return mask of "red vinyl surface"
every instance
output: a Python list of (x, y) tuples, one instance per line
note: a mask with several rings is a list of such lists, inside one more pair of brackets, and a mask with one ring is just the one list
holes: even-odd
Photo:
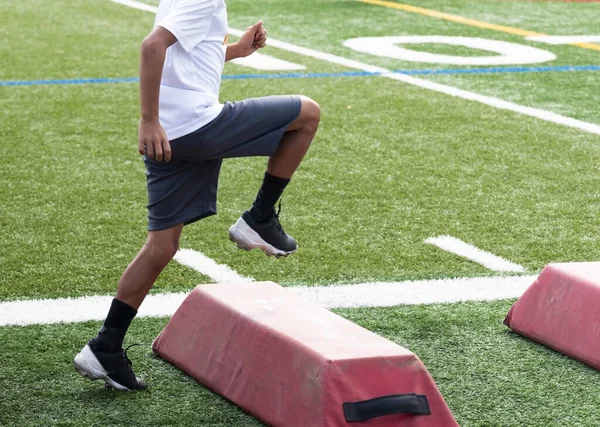
[(576, 263), (550, 264), (545, 267), (538, 278), (511, 308), (504, 323), (517, 333), (565, 354), (600, 370), (600, 261), (591, 263)]
[[(457, 426), (456, 422), (428, 371), (415, 354), (341, 317), (302, 298), (272, 282), (260, 282), (222, 285), (202, 285), (194, 288), (153, 344), (154, 352), (203, 384), (268, 424), (276, 426), (335, 427), (350, 425), (358, 427), (411, 426)], [(342, 403), (367, 400), (387, 395), (409, 393), (426, 395), (431, 411), (430, 415), (401, 414), (384, 416), (358, 423), (346, 423)]]

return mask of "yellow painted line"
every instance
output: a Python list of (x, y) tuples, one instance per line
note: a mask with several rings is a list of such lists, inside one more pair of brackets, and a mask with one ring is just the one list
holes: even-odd
[[(460, 16), (437, 11), (420, 7), (399, 3), (383, 0), (355, 0), (359, 2), (391, 8), (433, 17), (480, 28), (492, 30), (525, 37), (534, 36), (547, 36), (547, 34), (501, 25), (494, 24), (467, 18)], [(589, 43), (571, 43), (570, 45), (588, 49), (596, 50), (600, 51), (600, 45)]]
[(571, 43), (571, 45), (576, 46), (583, 48), (589, 49), (596, 50), (600, 51), (600, 45), (591, 43), (587, 43), (581, 42), (583, 43)]

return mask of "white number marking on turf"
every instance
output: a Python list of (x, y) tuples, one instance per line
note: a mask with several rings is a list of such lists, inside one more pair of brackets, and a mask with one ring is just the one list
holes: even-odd
[(256, 52), (249, 56), (244, 58), (238, 58), (230, 61), (238, 65), (264, 71), (281, 71), (286, 70), (290, 71), (297, 70), (306, 70), (304, 66), (276, 58)]
[[(487, 301), (516, 298), (520, 297), (536, 278), (535, 276), (519, 276), (515, 277), (498, 277), (468, 278), (382, 283), (367, 283), (352, 285), (289, 287), (289, 291), (296, 293), (312, 302), (328, 308), (373, 307), (385, 307), (401, 305), (444, 303), (450, 303), (466, 301)], [(46, 324), (83, 322), (93, 320), (100, 321), (104, 319), (113, 296), (90, 296), (90, 297), (0, 302), (0, 326)], [(186, 297), (186, 293), (149, 294), (139, 310), (138, 317), (165, 317), (172, 316)]]
[(461, 240), (451, 236), (440, 236), (426, 239), (424, 243), (430, 244), (448, 252), (458, 255), (481, 265), (494, 271), (507, 272), (524, 272), (525, 268), (519, 265), (480, 249)]
[[(351, 68), (371, 72), (382, 73), (381, 76), (455, 97), (473, 101), (500, 109), (515, 112), (549, 122), (581, 130), (593, 134), (600, 135), (600, 125), (575, 119), (545, 110), (520, 105), (497, 98), (476, 93), (437, 83), (431, 81), (391, 72), (387, 69), (352, 60), (346, 58), (299, 46), (269, 38), (268, 42), (270, 46)], [(156, 8), (150, 8), (145, 4), (131, 0), (110, 0), (110, 1), (143, 10), (156, 11)], [(229, 33), (240, 37), (244, 31), (229, 28)]]
[(600, 42), (600, 35), (581, 35), (577, 36), (529, 36), (524, 38), (527, 40), (555, 45), (560, 45), (578, 43), (589, 43)]
[(175, 255), (174, 260), (181, 264), (201, 273), (202, 274), (209, 277), (217, 283), (229, 283), (252, 282), (254, 279), (242, 276), (228, 266), (223, 264), (219, 264), (210, 258), (200, 252), (190, 249), (180, 249)]
[[(390, 36), (386, 37), (363, 37), (346, 40), (343, 45), (356, 51), (373, 55), (413, 62), (443, 64), (466, 65), (508, 65), (541, 63), (555, 60), (556, 56), (552, 53), (544, 50), (521, 44), (489, 39), (469, 37), (441, 36)], [(486, 56), (462, 56), (438, 54), (409, 49), (404, 47), (396, 46), (400, 44), (426, 44), (442, 44), (465, 47), (498, 53), (500, 55)]]

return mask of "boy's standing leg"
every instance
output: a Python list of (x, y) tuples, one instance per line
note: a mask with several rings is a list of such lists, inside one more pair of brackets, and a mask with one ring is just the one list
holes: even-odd
[[(130, 361), (122, 347), (125, 335), (143, 300), (159, 275), (177, 252), (183, 223), (153, 229), (151, 224), (145, 244), (123, 274), (119, 282), (116, 296), (112, 303), (104, 323), (97, 336), (90, 341), (74, 359), (75, 368), (82, 375), (93, 380), (104, 380), (106, 384), (121, 390), (138, 390), (147, 388), (145, 381), (134, 374)], [(145, 156), (145, 161), (167, 162), (171, 161), (171, 149), (166, 133), (159, 121), (159, 98), (163, 68), (168, 48), (178, 41), (172, 33), (159, 26), (143, 42), (141, 48), (140, 75), (140, 98), (141, 116), (138, 139), (138, 152)]]
[(131, 322), (137, 313), (139, 307), (161, 272), (177, 252), (183, 223), (169, 229), (147, 233), (148, 237), (143, 247), (126, 269), (119, 281), (116, 296), (113, 300), (104, 324), (95, 338), (93, 338), (75, 358), (76, 369), (83, 375), (92, 379), (101, 379), (116, 389), (127, 390), (137, 390), (147, 388), (144, 380), (135, 376), (128, 358), (123, 350), (123, 341)]

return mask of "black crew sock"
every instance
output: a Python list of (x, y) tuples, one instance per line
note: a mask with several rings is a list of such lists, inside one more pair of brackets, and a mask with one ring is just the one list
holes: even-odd
[(133, 318), (137, 315), (137, 310), (125, 303), (114, 298), (112, 302), (110, 309), (103, 326), (96, 337), (89, 342), (95, 350), (104, 351), (119, 351), (122, 349), (124, 338)]
[(280, 197), (291, 179), (280, 178), (265, 172), (265, 174), (262, 185), (250, 210), (252, 217), (258, 222), (265, 222), (270, 219), (274, 211), (275, 204)]

